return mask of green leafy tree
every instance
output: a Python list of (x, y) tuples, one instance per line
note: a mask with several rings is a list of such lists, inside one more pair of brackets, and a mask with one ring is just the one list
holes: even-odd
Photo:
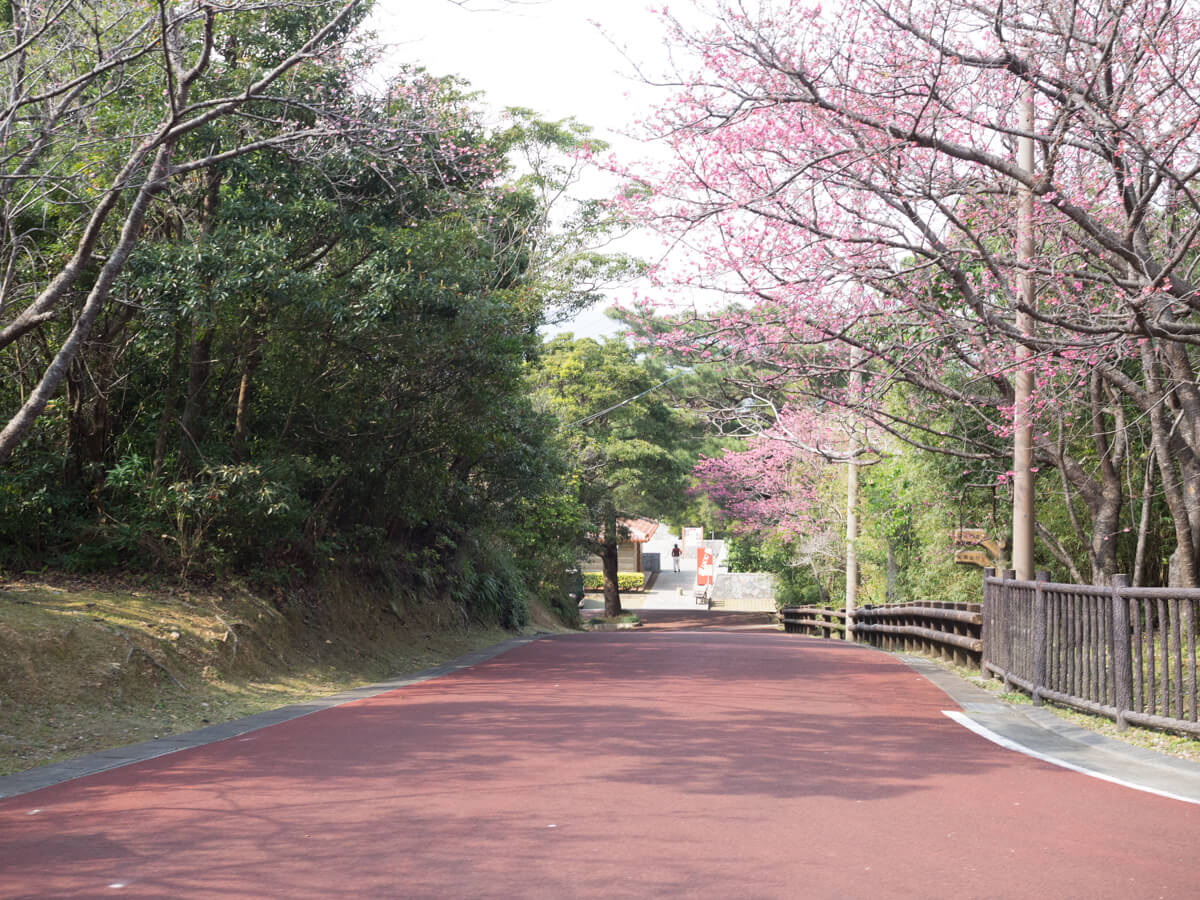
[[(7, 226), (0, 235), (0, 253), (9, 274), (0, 286), (0, 347), (22, 388), (7, 395), (0, 431), (0, 462), (5, 462), (47, 408), (104, 315), (120, 320), (111, 310), (114, 287), (143, 235), (159, 196), (181, 177), (255, 150), (314, 142), (337, 133), (353, 133), (361, 126), (315, 113), (309, 122), (275, 117), (280, 126), (267, 135), (253, 128), (222, 147), (196, 137), (234, 118), (256, 123), (273, 107), (289, 103), (288, 76), (306, 61), (337, 53), (369, 5), (365, 2), (277, 0), (272, 3), (29, 3), (13, 1), (0, 31), (0, 79), (4, 84), (0, 139), (6, 146), (0, 181), (0, 212)], [(239, 40), (251, 33), (260, 34), (256, 55), (238, 54)], [(101, 328), (101, 341), (112, 341), (112, 328)]]
[(620, 339), (578, 339), (562, 334), (548, 341), (531, 376), (537, 392), (538, 403), (556, 417), (578, 473), (579, 496), (589, 515), (590, 537), (588, 545), (602, 559), (606, 615), (618, 615), (621, 609), (617, 578), (617, 547), (621, 537), (617, 522), (620, 514), (650, 514), (665, 518), (684, 508), (690, 473), (704, 432), (698, 419), (673, 407), (662, 387), (673, 375), (654, 359), (641, 357)]
[[(21, 417), (0, 489), (0, 563), (80, 568), (148, 567), (194, 577), (238, 572), (277, 582), (308, 578), (325, 566), (351, 566), (394, 587), (394, 596), (436, 603), (455, 619), (523, 624), (530, 594), (556, 600), (586, 521), (573, 449), (557, 430), (557, 420), (528, 393), (527, 371), (540, 352), (539, 326), (560, 312), (591, 303), (602, 285), (630, 268), (592, 250), (609, 226), (601, 207), (568, 198), (589, 138), (577, 122), (549, 123), (518, 110), (499, 130), (485, 125), (477, 96), (456, 80), (405, 69), (380, 91), (364, 91), (360, 73), (372, 58), (350, 36), (369, 4), (276, 0), (269, 3), (159, 4), (148, 19), (145, 4), (59, 4), (65, 15), (50, 22), (18, 3), (0, 40), (35, 62), (44, 86), (78, 75), (82, 93), (13, 101), (30, 116), (11, 115), (9, 166), (29, 158), (28, 193), (0, 192), (10, 227), (0, 242), (12, 265), (0, 302), (0, 402)], [(196, 70), (185, 92), (171, 60)], [(95, 53), (76, 37), (95, 30)], [(164, 36), (179, 44), (153, 50)]]

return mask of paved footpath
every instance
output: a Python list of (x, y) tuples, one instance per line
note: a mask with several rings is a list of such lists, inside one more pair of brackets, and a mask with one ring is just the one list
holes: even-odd
[(754, 630), (752, 621), (713, 619), (733, 626), (723, 630), (660, 629), (556, 636), (525, 643), (477, 665), (216, 742), (0, 800), (0, 896), (7, 898), (94, 897), (250, 898), (715, 897), (1193, 898), (1200, 894), (1200, 805), (1131, 790), (1001, 748), (942, 714), (954, 706), (945, 693), (898, 658), (868, 649)]

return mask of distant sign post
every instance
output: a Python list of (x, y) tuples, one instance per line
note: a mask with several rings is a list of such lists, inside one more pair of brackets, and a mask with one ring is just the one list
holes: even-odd
[(957, 528), (952, 533), (952, 542), (957, 545), (962, 545), (982, 547), (983, 550), (955, 549), (953, 558), (956, 563), (981, 567), (1003, 569), (1005, 542), (1002, 538), (994, 540), (990, 539), (984, 529)]
[(994, 567), (996, 564), (986, 552), (981, 550), (957, 550), (954, 554), (954, 562), (960, 564), (973, 565), (982, 568)]

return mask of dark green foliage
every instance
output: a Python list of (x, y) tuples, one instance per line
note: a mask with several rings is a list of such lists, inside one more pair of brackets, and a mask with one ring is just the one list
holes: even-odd
[[(467, 109), (453, 81), (376, 107), (360, 97), (353, 111), (399, 127), (410, 121), (443, 128), (387, 159), (348, 142), (298, 160), (275, 153), (245, 156), (179, 182), (154, 212), (115, 293), (123, 299), (103, 316), (71, 377), (0, 479), (0, 564), (14, 568), (146, 568), (187, 576), (240, 573), (278, 585), (336, 564), (386, 576), (398, 593), (438, 598), (469, 619), (523, 627), (530, 595), (560, 604), (561, 573), (574, 559), (585, 526), (567, 457), (552, 418), (532, 404), (524, 377), (540, 348), (537, 327), (564, 290), (526, 237), (546, 227), (546, 213), (535, 191), (497, 179), (512, 133), (492, 143)], [(285, 42), (302, 23), (277, 20), (255, 40)], [(336, 83), (348, 74), (317, 69), (307, 77)], [(21, 386), (13, 378), (4, 389), (11, 407)], [(222, 133), (215, 127), (200, 138), (221, 145)], [(531, 144), (546, 130), (531, 120)], [(12, 372), (25, 361), (15, 355), (4, 362)], [(546, 132), (558, 149), (566, 131)], [(237, 49), (243, 57), (257, 53), (251, 42)]]
[[(823, 593), (819, 584), (808, 567), (786, 567), (776, 573), (776, 603), (779, 608), (790, 606), (815, 605), (825, 606), (831, 602), (829, 593)], [(841, 606), (844, 601), (839, 597), (832, 601), (836, 606)]]
[[(667, 519), (688, 506), (687, 481), (706, 432), (700, 419), (679, 409), (663, 383), (674, 375), (653, 357), (642, 357), (620, 340), (575, 339), (570, 335), (559, 335), (547, 343), (533, 378), (539, 404), (554, 414), (563, 427), (562, 438), (578, 462), (581, 497), (592, 512), (594, 526), (599, 527), (598, 508), (609, 499), (623, 515), (654, 514)], [(626, 402), (648, 391), (634, 402)]]
[(696, 460), (704, 431), (701, 420), (675, 407), (670, 394), (662, 389), (672, 375), (654, 358), (644, 358), (620, 340), (597, 341), (565, 334), (548, 341), (530, 377), (538, 405), (559, 421), (559, 441), (571, 463), (573, 494), (581, 509), (588, 532), (586, 551), (599, 554), (617, 589), (606, 594), (606, 614), (613, 615), (620, 611), (616, 548), (621, 538), (616, 524), (619, 516), (671, 517), (686, 507), (690, 472)]
[(464, 558), (459, 568), (451, 573), (449, 581), (451, 597), (468, 616), (480, 621), (495, 622), (506, 628), (517, 629), (526, 626), (528, 617), (526, 580), (506, 546), (494, 545), (483, 549), (478, 555)]
[[(776, 602), (778, 607), (824, 604), (831, 602), (829, 586), (820, 584), (811, 563), (800, 564), (796, 560), (798, 554), (794, 548), (777, 539), (751, 535), (743, 535), (726, 538), (726, 563), (730, 572), (766, 572), (776, 575)], [(833, 602), (841, 602), (840, 594)]]
[(778, 572), (785, 563), (785, 558), (774, 545), (754, 538), (734, 536), (726, 539), (726, 564), (730, 573)]

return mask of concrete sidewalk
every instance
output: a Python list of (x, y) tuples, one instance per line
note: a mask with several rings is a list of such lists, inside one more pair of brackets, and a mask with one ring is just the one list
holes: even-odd
[(1200, 805), (1200, 764), (1139, 747), (1071, 724), (1045, 707), (1011, 705), (925, 658), (898, 653), (903, 661), (947, 694), (963, 711), (946, 710), (945, 714), (965, 727), (1003, 747), (1079, 772), (1139, 790)]
[(705, 603), (697, 604), (694, 597), (695, 577), (695, 563), (693, 559), (691, 567), (681, 566), (681, 571), (677, 573), (669, 569), (656, 574), (649, 590), (643, 592), (622, 594), (622, 607), (632, 610), (707, 610)]
[[(696, 556), (694, 548), (688, 548), (681, 559), (681, 571), (673, 572), (670, 551), (673, 545), (680, 543), (679, 539), (669, 534), (656, 535), (646, 546), (647, 552), (659, 553), (662, 570), (648, 577), (650, 589), (640, 592), (625, 592), (620, 596), (623, 608), (631, 611), (648, 610), (706, 610), (706, 605), (696, 603), (694, 593), (696, 574)], [(598, 593), (588, 593), (585, 598), (584, 610), (603, 609), (603, 596)]]
[[(671, 571), (671, 560), (668, 556), (666, 571), (656, 572), (650, 578), (650, 589), (636, 592), (628, 590), (620, 595), (620, 606), (632, 612), (643, 610), (705, 610), (707, 606), (696, 602), (695, 594), (696, 574), (696, 560), (691, 560), (691, 567), (685, 564), (680, 567), (680, 571)], [(594, 592), (584, 595), (583, 610), (602, 610), (604, 606), (604, 594)]]

